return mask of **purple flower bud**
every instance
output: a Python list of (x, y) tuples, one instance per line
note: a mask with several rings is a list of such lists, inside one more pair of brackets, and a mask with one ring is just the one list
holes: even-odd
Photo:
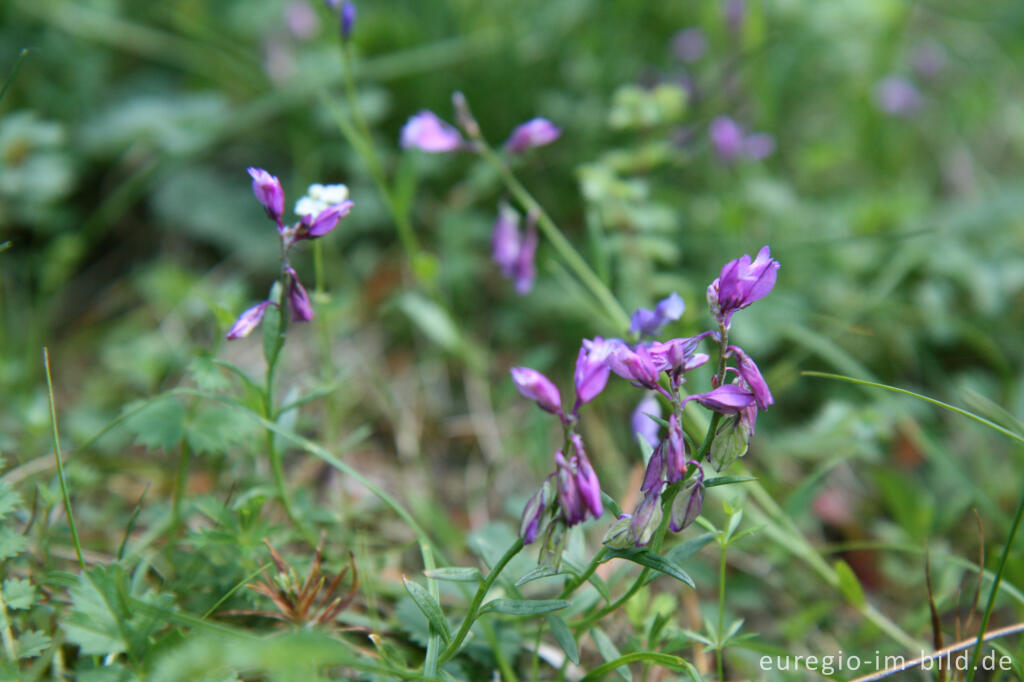
[(342, 4), (340, 15), (340, 29), (342, 38), (347, 41), (350, 37), (357, 17), (357, 9), (353, 2), (347, 1)]
[(575, 453), (574, 460), (576, 467), (576, 481), (581, 497), (595, 520), (603, 514), (603, 505), (601, 495), (600, 482), (584, 450), (581, 437), (574, 432), (570, 437)]
[(776, 147), (776, 143), (774, 137), (767, 133), (755, 133), (745, 137), (743, 143), (743, 152), (746, 157), (752, 160), (757, 161), (763, 160), (774, 153)]
[(735, 346), (730, 346), (727, 351), (738, 360), (739, 367), (735, 370), (746, 386), (754, 394), (758, 409), (764, 410), (774, 402), (773, 397), (759, 369), (752, 359), (741, 349)]
[(648, 461), (641, 487), (641, 491), (646, 493), (664, 483), (664, 472), (665, 462), (664, 445), (659, 443)]
[(735, 384), (725, 384), (709, 392), (689, 396), (682, 401), (684, 405), (691, 400), (695, 400), (709, 409), (724, 414), (738, 414), (745, 408), (755, 403), (755, 396), (747, 389)]
[(653, 336), (659, 333), (662, 327), (672, 321), (678, 320), (685, 310), (685, 303), (677, 293), (673, 293), (657, 304), (655, 310), (643, 309), (636, 310), (631, 318), (630, 333), (639, 333)]
[(665, 443), (666, 477), (668, 482), (674, 482), (681, 479), (686, 470), (687, 461), (686, 443), (678, 417), (674, 414), (670, 416), (668, 437)]
[(288, 295), (292, 321), (298, 321), (307, 322), (313, 319), (314, 315), (311, 303), (307, 293), (299, 280), (296, 272), (292, 268), (288, 268), (289, 282)]
[(697, 465), (696, 469), (684, 485), (674, 500), (670, 514), (670, 530), (677, 533), (689, 526), (701, 514), (704, 496), (703, 477), (703, 470)]
[(460, 149), (463, 145), (463, 139), (460, 133), (453, 127), (439, 118), (436, 114), (427, 110), (423, 110), (410, 118), (401, 131), (401, 144), (403, 148), (416, 148), (426, 152), (435, 153), (451, 152)]
[(354, 205), (353, 201), (348, 200), (329, 206), (315, 216), (307, 215), (302, 218), (303, 226), (309, 226), (300, 231), (300, 238), (314, 239), (326, 235), (334, 229), (342, 218), (346, 217)]
[(723, 327), (729, 328), (733, 312), (748, 306), (767, 295), (773, 288), (776, 280), (779, 263), (770, 257), (770, 249), (767, 245), (762, 248), (752, 263), (749, 254), (728, 263), (722, 268), (720, 276), (714, 280), (708, 288), (707, 294), (712, 313)]
[(492, 258), (506, 277), (514, 276), (515, 268), (522, 245), (522, 239), (519, 228), (520, 215), (509, 204), (502, 202), (499, 207), (492, 234)]
[(648, 392), (638, 404), (632, 414), (631, 425), (633, 433), (637, 434), (650, 444), (652, 448), (658, 446), (660, 425), (648, 415), (653, 415), (660, 418), (662, 413), (661, 406), (654, 393)]
[[(574, 380), (577, 397), (581, 404), (587, 403), (594, 399), (606, 386), (610, 371), (607, 362), (608, 356), (612, 349), (609, 343), (591, 343), (588, 351), (588, 345), (585, 340), (579, 351), (575, 367)], [(598, 338), (594, 341), (604, 341)]]
[(558, 501), (561, 508), (564, 521), (569, 526), (575, 525), (583, 521), (586, 515), (586, 504), (575, 473), (565, 459), (560, 449), (555, 454), (557, 469)]
[(552, 143), (560, 137), (562, 131), (548, 119), (538, 117), (530, 120), (516, 127), (504, 145), (505, 150), (514, 153), (520, 153), (529, 148), (544, 146)]
[(875, 88), (875, 101), (879, 109), (885, 113), (896, 116), (909, 116), (919, 110), (923, 102), (920, 92), (910, 80), (901, 76), (889, 76), (879, 81)]
[(527, 217), (527, 223), (525, 235), (514, 266), (515, 290), (520, 295), (524, 295), (531, 291), (536, 274), (535, 260), (539, 237), (535, 223), (535, 215), (531, 213)]
[(253, 167), (246, 169), (253, 179), (252, 186), (253, 192), (259, 202), (263, 205), (268, 216), (280, 226), (282, 225), (281, 217), (284, 209), (284, 193), (280, 181), (265, 170)]
[(632, 349), (620, 342), (617, 348), (609, 357), (608, 363), (611, 370), (621, 377), (634, 382), (647, 388), (656, 388), (660, 373), (657, 363), (651, 356), (646, 348), (642, 346)]
[(680, 31), (676, 33), (672, 40), (672, 53), (680, 60), (687, 63), (691, 63), (699, 60), (707, 52), (707, 39), (702, 29), (691, 27)]
[(744, 132), (737, 122), (727, 116), (719, 116), (712, 120), (709, 126), (709, 134), (712, 144), (720, 158), (726, 161), (731, 161), (743, 154)]
[(520, 536), (526, 546), (535, 541), (541, 529), (541, 522), (547, 510), (550, 497), (550, 475), (544, 482), (540, 488), (528, 501), (523, 510), (520, 527)]
[(511, 374), (516, 387), (523, 396), (535, 401), (543, 409), (554, 414), (561, 414), (561, 401), (560, 394), (556, 386), (540, 372), (526, 367), (511, 368)]
[(226, 334), (227, 339), (232, 340), (244, 338), (250, 334), (261, 322), (268, 306), (277, 305), (270, 301), (265, 301), (248, 309), (241, 314)]
[(660, 523), (663, 517), (660, 501), (662, 486), (659, 485), (648, 492), (635, 510), (631, 520), (631, 530), (635, 546), (644, 546), (649, 542)]

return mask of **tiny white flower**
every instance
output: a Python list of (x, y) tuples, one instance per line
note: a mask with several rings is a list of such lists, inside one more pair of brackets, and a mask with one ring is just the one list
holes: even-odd
[(298, 200), (295, 206), (295, 214), (301, 217), (309, 215), (317, 215), (328, 206), (326, 203), (308, 196), (304, 196)]
[(339, 203), (348, 199), (349, 195), (349, 191), (346, 185), (342, 184), (335, 184), (322, 187), (319, 198), (329, 205), (333, 205)]

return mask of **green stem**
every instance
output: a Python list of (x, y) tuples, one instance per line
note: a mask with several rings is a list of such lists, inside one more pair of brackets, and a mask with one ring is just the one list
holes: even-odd
[(980, 655), (986, 631), (999, 589), (1000, 584), (1012, 545), (1024, 514), (1024, 494), (1021, 495), (1010, 532), (1002, 553), (989, 594), (984, 612), (977, 635), (977, 643), (974, 648), (968, 670), (967, 682), (973, 682), (977, 663)]
[(181, 442), (179, 455), (177, 475), (174, 497), (172, 505), (172, 528), (175, 529), (175, 534), (180, 526), (181, 520), (181, 509), (184, 497), (184, 494), (187, 483), (188, 467), (191, 455), (191, 450), (188, 444), (187, 439), (183, 438)]
[(48, 350), (45, 346), (42, 351), (47, 384), (55, 459), (61, 493), (77, 558), (81, 569), (84, 573), (86, 567), (77, 530), (74, 519), (64, 471), (60, 446), (58, 427)]
[(564, 599), (587, 581), (601, 563), (608, 550), (607, 546), (603, 546), (592, 559), (590, 563), (583, 573), (578, 578), (568, 581), (558, 598)]
[(616, 325), (624, 329), (629, 326), (629, 317), (613, 294), (575, 249), (541, 205), (517, 178), (506, 163), (481, 138), (477, 138), (478, 152), (500, 175), (509, 191), (524, 210), (536, 216), (538, 226), (566, 264), (604, 307), (607, 313)]
[(524, 547), (522, 539), (518, 538), (515, 542), (498, 561), (478, 588), (459, 630), (448, 646), (440, 655), (440, 663), (446, 662), (457, 652), (476, 618), (477, 613), (486, 595), (505, 567)]
[(0, 635), (2, 635), (3, 644), (8, 660), (13, 662), (18, 660), (16, 643), (11, 626), (6, 605), (3, 599), (2, 591), (0, 591)]
[(722, 640), (724, 629), (724, 618), (726, 575), (727, 541), (722, 541), (720, 547), (719, 589), (718, 602), (718, 617), (716, 657), (716, 663), (718, 682), (724, 682), (724, 648)]

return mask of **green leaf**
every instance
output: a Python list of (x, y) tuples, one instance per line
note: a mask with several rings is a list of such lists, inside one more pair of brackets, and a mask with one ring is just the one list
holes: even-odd
[(446, 310), (435, 303), (418, 294), (412, 293), (405, 293), (398, 301), (399, 308), (408, 316), (415, 326), (441, 348), (455, 355), (459, 355), (465, 348), (464, 341), (458, 327)]
[(527, 600), (498, 598), (488, 602), (480, 609), (479, 614), (494, 612), (511, 615), (538, 615), (547, 613), (567, 607), (572, 602), (557, 599), (541, 600)]
[(238, 410), (228, 405), (206, 405), (187, 420), (185, 435), (189, 445), (195, 453), (221, 454), (227, 452), (233, 447), (242, 444), (257, 431), (251, 420)]
[(23, 552), (27, 544), (26, 538), (20, 534), (8, 528), (0, 528), (0, 561), (13, 557)]
[(32, 630), (21, 633), (17, 640), (17, 650), (19, 659), (35, 657), (39, 655), (51, 646), (52, 640), (47, 634), (37, 630)]
[[(591, 635), (600, 654), (605, 661), (611, 663), (623, 657), (609, 637), (598, 626), (591, 629)], [(631, 672), (627, 666), (623, 665), (615, 668), (615, 670), (622, 678), (628, 682), (632, 682), (633, 677)]]
[(705, 488), (747, 482), (757, 480), (756, 477), (744, 476), (720, 476), (711, 478), (705, 480), (703, 484)]
[(539, 579), (553, 576), (571, 574), (570, 571), (558, 570), (548, 565), (539, 565), (522, 576), (515, 582), (515, 586), (519, 587), (532, 581)]
[(437, 580), (456, 582), (481, 582), (483, 577), (479, 569), (472, 567), (446, 567), (423, 572), (429, 578)]
[(714, 533), (706, 533), (699, 536), (692, 537), (681, 543), (673, 547), (665, 554), (665, 558), (677, 564), (678, 564), (694, 555), (701, 549), (714, 540)]
[[(172, 396), (165, 396), (153, 401), (124, 421), (124, 426), (135, 435), (136, 442), (150, 449), (170, 450), (179, 443), (184, 434), (186, 412), (184, 407), (178, 399)], [(125, 411), (131, 411), (136, 405), (127, 405)]]
[(35, 588), (29, 580), (17, 578), (9, 578), (4, 581), (2, 590), (4, 602), (9, 609), (16, 610), (27, 609), (31, 607), (35, 600)]
[(577, 644), (567, 623), (560, 616), (553, 614), (547, 614), (547, 621), (550, 629), (556, 641), (565, 653), (568, 659), (575, 664), (579, 664), (579, 654)]
[(439, 604), (427, 589), (418, 584), (403, 577), (403, 582), (406, 590), (430, 624), (433, 630), (443, 638), (446, 644), (450, 642), (451, 635), (448, 623)]
[(673, 562), (644, 548), (629, 548), (625, 549), (611, 549), (606, 552), (606, 558), (621, 558), (658, 571), (674, 578), (692, 587), (696, 586), (691, 577), (677, 565)]
[(857, 577), (851, 568), (845, 561), (840, 559), (834, 563), (834, 569), (838, 577), (840, 590), (848, 601), (854, 606), (861, 607), (865, 605), (866, 599), (862, 588)]
[(22, 506), (22, 500), (20, 494), (5, 480), (0, 479), (0, 519), (2, 519), (13, 511)]

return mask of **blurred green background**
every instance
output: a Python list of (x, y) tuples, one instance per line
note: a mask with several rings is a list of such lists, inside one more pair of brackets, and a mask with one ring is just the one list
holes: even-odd
[[(342, 102), (342, 65), (335, 18), (319, 3), (252, 0), (136, 2), (108, 0), (7, 0), (0, 8), (0, 79), (30, 48), (0, 105), (0, 243), (10, 242), (0, 256), (0, 450), (11, 467), (49, 452), (49, 420), (39, 351), (50, 346), (65, 433), (72, 442), (92, 435), (131, 402), (205, 375), (202, 358), (219, 356), (259, 369), (258, 341), (221, 344), (233, 316), (262, 297), (277, 268), (276, 238), (250, 191), (245, 166), (261, 166), (282, 178), (290, 207), (311, 182), (348, 183), (357, 208), (322, 245), (324, 267), (315, 323), (297, 331), (286, 352), (293, 384), (344, 380), (323, 405), (303, 413), (297, 426), (328, 445), (366, 423), (371, 437), (347, 455), (353, 465), (409, 496), (458, 547), (463, 531), (494, 517), (512, 521), (550, 464), (551, 423), (514, 393), (507, 368), (533, 365), (567, 388), (581, 337), (620, 335), (541, 240), (536, 289), (519, 298), (490, 261), (490, 230), (503, 190), (496, 175), (470, 155), (432, 156), (399, 150), (398, 132), (409, 115), (425, 107), (452, 121), (450, 93), (464, 91), (487, 138), (497, 145), (517, 123), (539, 114), (563, 126), (563, 138), (516, 163), (519, 175), (630, 311), (678, 290), (689, 310), (668, 332), (684, 336), (708, 326), (703, 290), (725, 262), (768, 244), (782, 265), (773, 295), (734, 318), (735, 339), (758, 360), (776, 394), (746, 462), (814, 544), (875, 542), (885, 547), (842, 554), (883, 611), (926, 640), (929, 626), (921, 551), (974, 561), (978, 552), (977, 508), (990, 555), (999, 552), (1021, 484), (1022, 452), (980, 427), (903, 399), (800, 375), (813, 368), (906, 387), (977, 411), (1019, 432), (1024, 409), (1024, 4), (1015, 1), (643, 2), (628, 0), (382, 0), (362, 2), (352, 42), (359, 99), (384, 164), (406, 197), (419, 243), (438, 258), (437, 290), (458, 333), (482, 350), (474, 366), (419, 294), (387, 211), (359, 155), (345, 142), (331, 110)], [(744, 546), (729, 603), (767, 643), (797, 647), (876, 641), (878, 633), (850, 618), (779, 544), (765, 537)], [(141, 480), (166, 493), (171, 456), (155, 441), (112, 433), (74, 462), (90, 542), (99, 547), (121, 532), (102, 524), (132, 509)], [(627, 424), (636, 394), (618, 381), (583, 419), (593, 459), (613, 496), (625, 496), (639, 457)], [(719, 115), (774, 138), (775, 151), (764, 159), (722, 159), (707, 130)], [(255, 467), (230, 426), (195, 474), (197, 495)], [(933, 565), (936, 597), (947, 616), (966, 605), (970, 572), (953, 560)], [(296, 456), (291, 471), (310, 485), (308, 505), (331, 508), (331, 494)], [(1024, 552), (1015, 550), (1008, 582), (1024, 584)], [(1021, 603), (1004, 599), (1007, 623)], [(308, 251), (295, 266), (314, 272)], [(712, 565), (691, 572), (711, 582)]]

